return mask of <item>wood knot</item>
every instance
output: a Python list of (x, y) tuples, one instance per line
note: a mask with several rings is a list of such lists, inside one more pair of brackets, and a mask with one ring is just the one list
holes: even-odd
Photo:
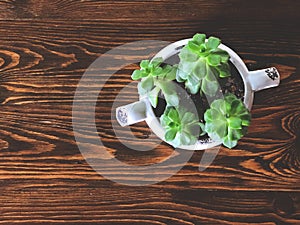
[(273, 205), (275, 212), (280, 215), (289, 215), (294, 213), (295, 212), (295, 208), (293, 200), (288, 194), (282, 193), (281, 195), (281, 193), (277, 195), (274, 200)]

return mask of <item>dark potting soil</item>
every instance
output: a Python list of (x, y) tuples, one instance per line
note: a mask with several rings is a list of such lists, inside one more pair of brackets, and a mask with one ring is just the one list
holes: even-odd
[[(229, 63), (231, 71), (231, 76), (226, 78), (217, 78), (220, 86), (220, 93), (217, 93), (216, 96), (208, 100), (205, 94), (191, 94), (185, 89), (184, 82), (178, 83), (178, 93), (180, 100), (180, 104), (187, 108), (189, 110), (192, 108), (197, 110), (198, 116), (200, 122), (204, 122), (204, 113), (209, 107), (209, 100), (211, 104), (211, 102), (215, 99), (222, 97), (222, 94), (231, 93), (235, 94), (239, 98), (243, 101), (244, 91), (244, 84), (242, 79), (238, 71), (234, 65), (230, 61)], [(157, 107), (153, 108), (155, 115), (159, 118), (164, 112), (166, 105), (166, 103), (163, 96), (160, 94)], [(173, 64), (178, 63), (179, 58), (175, 56), (170, 58), (166, 63), (173, 65)], [(206, 135), (199, 138), (203, 140), (209, 137)]]

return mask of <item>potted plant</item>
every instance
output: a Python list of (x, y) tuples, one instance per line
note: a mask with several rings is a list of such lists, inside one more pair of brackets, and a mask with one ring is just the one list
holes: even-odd
[[(164, 140), (173, 146), (188, 149), (202, 149), (222, 143), (226, 147), (231, 148), (235, 147), (237, 143), (246, 133), (251, 119), (250, 110), (253, 99), (253, 92), (265, 88), (279, 85), (279, 74), (275, 68), (267, 69), (273, 71), (272, 78), (276, 77), (273, 81), (265, 70), (261, 70), (249, 72), (244, 64), (234, 51), (222, 44), (219, 38), (213, 37), (206, 38), (206, 34), (195, 34), (192, 39), (186, 39), (172, 44), (161, 51), (151, 60), (141, 60), (140, 69), (134, 71), (131, 76), (133, 80), (138, 80), (138, 90), (141, 101), (117, 109), (117, 119), (121, 125), (128, 125), (145, 119), (154, 132)], [(171, 65), (167, 63), (167, 59), (174, 56), (178, 57), (176, 64)]]

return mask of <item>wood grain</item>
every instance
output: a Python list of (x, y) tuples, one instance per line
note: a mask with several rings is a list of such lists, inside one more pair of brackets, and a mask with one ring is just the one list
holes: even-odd
[[(0, 1), (0, 192), (0, 224), (251, 224), (300, 224), (300, 126), (299, 31), (297, 27), (299, 3), (292, 1), (252, 1), (248, 3), (235, 1), (190, 1), (186, 2), (168, 1), (90, 1), (60, 0), (50, 1), (19, 1)], [(238, 52), (251, 70), (275, 66), (280, 72), (281, 82), (279, 87), (255, 93), (252, 123), (246, 136), (241, 140), (236, 148), (231, 150), (222, 147), (212, 165), (204, 171), (199, 172), (199, 162), (204, 152), (195, 152), (187, 164), (176, 174), (163, 182), (143, 187), (128, 187), (108, 180), (94, 171), (87, 163), (81, 154), (75, 140), (72, 124), (72, 104), (77, 85), (88, 66), (104, 53), (117, 46), (139, 40), (155, 40), (174, 41), (192, 36), (196, 31), (219, 36), (223, 41)], [(123, 87), (131, 83), (130, 74), (138, 65), (130, 64), (120, 70), (109, 79), (99, 94), (96, 110), (96, 122), (98, 134), (112, 157), (133, 165), (147, 165), (165, 160), (174, 150), (163, 142), (150, 151), (138, 152), (125, 147), (122, 142), (137, 146), (152, 146), (159, 141), (143, 123), (133, 125), (129, 131), (117, 126), (114, 131), (112, 126), (117, 123), (111, 113), (115, 110), (114, 100)], [(137, 100), (136, 88), (134, 84), (117, 104), (125, 104)], [(139, 53), (138, 59), (149, 58), (155, 54), (159, 46), (151, 46), (151, 51)], [(86, 112), (82, 112), (79, 117), (81, 130), (88, 130), (84, 117)], [(109, 164), (105, 176), (119, 169), (107, 158)], [(138, 172), (131, 175), (131, 179), (147, 179), (149, 172), (142, 176)], [(112, 68), (101, 74), (96, 74), (98, 79), (106, 79)], [(98, 93), (98, 86), (94, 85), (90, 93)], [(113, 175), (122, 177), (122, 170)], [(124, 59), (132, 57), (128, 54), (123, 54)], [(92, 101), (88, 94), (84, 101)], [(93, 137), (87, 133), (87, 139)]]
[(299, 4), (297, 1), (287, 0), (264, 0), (263, 2), (256, 0), (249, 2), (243, 2), (236, 0), (223, 0), (199, 1), (195, 0), (187, 1), (163, 0), (144, 1), (124, 0), (113, 1), (75, 0), (55, 0), (51, 1), (43, 0), (26, 0), (22, 1), (10, 0), (2, 0), (0, 3), (0, 15), (2, 19), (67, 19), (78, 20), (91, 19), (95, 20), (99, 19), (114, 20), (136, 20), (140, 21), (159, 20), (171, 20), (175, 17), (186, 20), (191, 19), (221, 19), (228, 20), (232, 19), (253, 20), (259, 21), (264, 20), (279, 20), (284, 16), (285, 20), (289, 18), (295, 19), (299, 18), (298, 14)]

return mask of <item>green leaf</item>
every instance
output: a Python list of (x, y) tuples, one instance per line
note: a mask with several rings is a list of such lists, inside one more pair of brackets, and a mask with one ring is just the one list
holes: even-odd
[(141, 78), (142, 78), (142, 71), (140, 70), (134, 70), (134, 71), (131, 76), (132, 80), (137, 80)]
[(187, 89), (191, 94), (195, 94), (198, 93), (201, 85), (201, 82), (200, 82), (197, 84), (193, 84), (188, 81), (187, 82), (186, 80), (185, 85)]
[(249, 126), (250, 125), (251, 117), (250, 113), (243, 115), (240, 117), (242, 120), (242, 126)]
[(143, 78), (149, 76), (149, 73), (144, 70), (141, 70), (142, 74), (141, 72), (141, 77)]
[(153, 76), (161, 76), (163, 72), (163, 69), (161, 67), (158, 67), (154, 68), (151, 74)]
[(185, 73), (183, 71), (178, 69), (176, 73), (176, 81), (179, 82), (183, 82), (187, 79), (186, 78), (184, 79), (181, 77), (187, 77), (187, 75), (182, 73)]
[(222, 139), (219, 135), (219, 134), (215, 132), (214, 128), (213, 127), (212, 131), (208, 132), (210, 138), (215, 141), (221, 141)]
[(181, 145), (181, 142), (180, 137), (181, 139), (180, 135), (181, 137), (180, 132), (177, 132), (177, 133), (173, 141), (171, 142), (172, 146), (176, 148), (177, 147)]
[(230, 67), (228, 63), (223, 63), (216, 67), (216, 69), (217, 69), (219, 73), (219, 77), (221, 77), (222, 78), (231, 76)]
[(182, 123), (183, 125), (183, 130), (189, 133), (194, 136), (197, 136), (198, 138), (200, 131), (199, 121), (193, 120), (195, 121), (190, 122), (192, 123), (186, 124)]
[(204, 120), (207, 122), (212, 122), (212, 121), (220, 119), (222, 116), (221, 112), (218, 111), (218, 110), (211, 108), (212, 109), (207, 109), (204, 114)]
[(188, 47), (185, 47), (180, 51), (179, 56), (180, 60), (188, 62), (193, 62), (197, 61), (199, 57), (198, 54), (195, 53), (190, 51)]
[(185, 132), (181, 132), (180, 135), (180, 141), (182, 145), (187, 145), (191, 144), (191, 139), (190, 135), (191, 136), (190, 134)]
[(206, 95), (213, 96), (215, 95), (217, 91), (219, 86), (218, 83), (219, 82), (213, 81), (208, 81), (207, 79), (203, 79), (201, 88), (202, 90)]
[(236, 117), (231, 117), (227, 119), (229, 127), (235, 129), (241, 129), (242, 127), (242, 120), (240, 118)]
[(206, 36), (205, 34), (200, 34), (198, 33), (193, 36), (193, 41), (199, 45), (203, 44), (205, 42)]
[(172, 121), (176, 122), (180, 122), (179, 115), (176, 109), (171, 108), (167, 115), (168, 115), (168, 116)]
[(165, 134), (165, 139), (166, 141), (170, 141), (174, 140), (175, 136), (176, 136), (177, 130), (175, 129), (172, 129), (168, 130)]
[(218, 99), (214, 100), (210, 106), (210, 107), (219, 111), (224, 115), (226, 114), (226, 105), (224, 100), (222, 99)]
[(179, 98), (177, 94), (175, 93), (170, 95), (168, 94), (166, 95), (165, 93), (165, 99), (167, 103), (167, 105), (172, 106), (178, 106), (179, 104)]
[(138, 86), (138, 93), (142, 96), (146, 94), (148, 94), (146, 93), (149, 92), (142, 87), (142, 82), (139, 82), (137, 88)]
[(250, 112), (248, 110), (242, 101), (239, 99), (239, 103), (236, 107), (234, 111), (234, 114), (238, 116), (246, 115)]
[(166, 127), (167, 126), (172, 122), (169, 117), (165, 114), (163, 114), (160, 118), (160, 122), (163, 127)]
[(149, 63), (154, 67), (152, 68), (157, 67), (163, 62), (163, 58), (161, 57), (157, 57), (159, 58), (155, 58)]
[(230, 113), (233, 115), (239, 114), (239, 112), (244, 111), (246, 109), (242, 101), (241, 100), (236, 98), (236, 99), (231, 102), (231, 109)]
[(215, 69), (212, 67), (208, 65), (206, 65), (207, 73), (205, 78), (209, 81), (213, 81), (217, 82), (216, 76), (217, 78), (217, 73)]
[(231, 112), (231, 103), (227, 101), (225, 101), (226, 110), (226, 114), (227, 113)]
[(200, 83), (200, 79), (192, 73), (192, 74), (189, 75), (187, 79), (188, 82), (194, 85), (196, 85)]
[(212, 113), (212, 109), (209, 109), (205, 111), (204, 116), (204, 120), (207, 122), (211, 122), (213, 119)]
[(236, 146), (237, 145), (237, 141), (235, 140), (230, 140), (227, 135), (223, 140), (223, 145), (229, 148), (232, 148)]
[(190, 50), (196, 52), (198, 52), (200, 49), (199, 45), (193, 41), (189, 41), (187, 45)]
[(158, 99), (158, 95), (160, 91), (160, 88), (159, 87), (155, 87), (154, 89), (149, 92), (148, 97), (151, 104), (155, 109), (157, 107)]
[(176, 79), (176, 70), (177, 72), (176, 68), (172, 68), (171, 70), (166, 73), (165, 78), (166, 79), (171, 81)]
[(209, 56), (208, 54), (207, 60), (208, 64), (215, 67), (216, 66), (220, 65), (221, 61), (221, 56), (216, 54), (210, 54)]
[(207, 42), (206, 43), (206, 48), (209, 49), (215, 49), (219, 46), (221, 42), (219, 38), (213, 37), (209, 37)]
[(228, 128), (228, 136), (229, 140), (238, 140), (243, 136), (242, 129), (236, 129)]
[(229, 56), (228, 52), (225, 51), (221, 49), (218, 48), (212, 51), (213, 55), (214, 54), (220, 55), (221, 59), (222, 64), (223, 63), (227, 63), (229, 59), (230, 56)]
[(214, 131), (219, 137), (219, 139), (221, 139), (227, 135), (227, 129), (226, 122), (225, 120), (217, 119), (218, 120), (214, 120), (213, 123), (214, 127)]
[(236, 96), (231, 93), (227, 93), (224, 97), (225, 101), (229, 103), (230, 103), (236, 99)]
[(186, 80), (188, 76), (192, 73), (193, 70), (196, 65), (196, 62), (187, 62), (183, 63), (181, 61), (178, 67), (178, 69), (180, 73), (180, 77), (185, 80)]
[(193, 69), (193, 73), (196, 77), (197, 76), (198, 79), (201, 79), (205, 77), (206, 73), (206, 62), (205, 60), (200, 58), (196, 63)]
[(186, 112), (182, 118), (181, 122), (184, 124), (188, 124), (193, 122), (197, 122), (195, 118), (195, 115), (194, 114), (190, 112)]
[(143, 70), (144, 69), (148, 68), (149, 64), (149, 60), (142, 60), (140, 64), (140, 66)]
[(153, 77), (150, 76), (146, 78), (141, 81), (141, 87), (145, 90), (150, 91), (153, 87), (154, 84)]

